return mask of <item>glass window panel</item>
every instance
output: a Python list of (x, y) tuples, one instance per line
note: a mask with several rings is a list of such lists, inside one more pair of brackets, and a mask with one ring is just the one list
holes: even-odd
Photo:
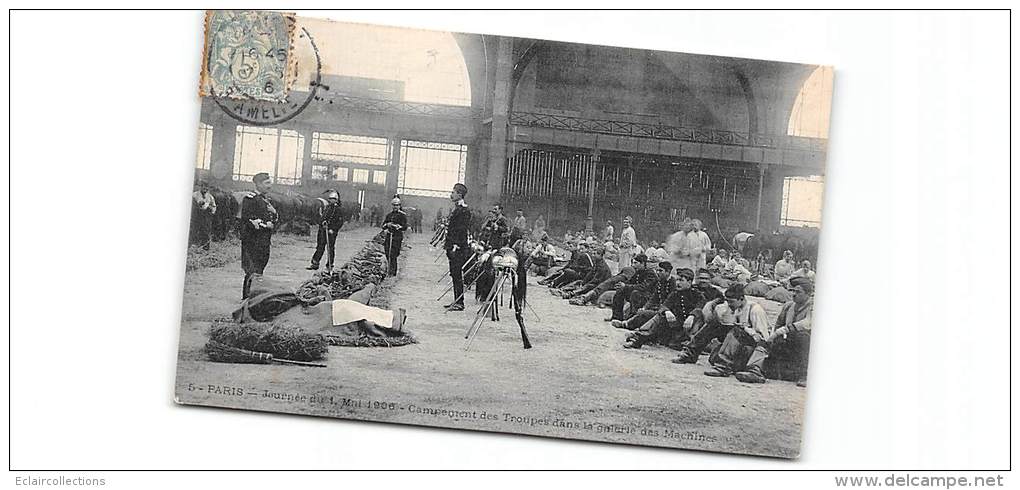
[(352, 181), (356, 183), (369, 183), (369, 171), (366, 169), (353, 169), (353, 176)]
[(210, 170), (213, 128), (212, 126), (204, 123), (199, 123), (199, 129), (197, 151), (196, 168)]
[(313, 136), (312, 159), (360, 164), (386, 166), (389, 162), (389, 147), (387, 138), (316, 132)]
[(824, 181), (823, 176), (816, 176), (802, 177), (797, 176), (784, 178), (783, 198), (780, 224), (786, 226), (797, 226), (820, 227)]
[(467, 147), (465, 145), (445, 143), (404, 140), (401, 145), (400, 171), (398, 175), (398, 193), (403, 194), (442, 197), (446, 196), (454, 184), (463, 181), (465, 169)]

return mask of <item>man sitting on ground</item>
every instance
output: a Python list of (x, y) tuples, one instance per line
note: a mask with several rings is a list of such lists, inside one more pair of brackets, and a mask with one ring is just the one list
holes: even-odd
[(624, 344), (625, 348), (639, 348), (648, 341), (657, 340), (668, 345), (674, 343), (677, 336), (684, 336), (682, 325), (694, 321), (693, 312), (705, 302), (704, 295), (698, 290), (691, 288), (695, 275), (692, 270), (684, 268), (677, 271), (676, 288), (661, 304), (656, 314), (639, 327), (629, 336)]
[(760, 304), (746, 300), (743, 285), (733, 285), (724, 293), (725, 303), (716, 306), (715, 313), (720, 324), (730, 328), (722, 344), (709, 358), (713, 368), (703, 373), (707, 376), (716, 377), (727, 377), (744, 368), (750, 355), (758, 344), (762, 343), (773, 333), (765, 310)]
[[(631, 316), (625, 320), (623, 319), (611, 320), (613, 327), (633, 330), (642, 325), (658, 313), (659, 309), (665, 300), (676, 288), (676, 280), (671, 277), (672, 265), (669, 261), (661, 261), (656, 272), (655, 281), (645, 289), (645, 300), (642, 306), (637, 306), (642, 303), (631, 302)], [(614, 313), (616, 302), (614, 299)]]
[(694, 311), (692, 324), (689, 329), (688, 335), (689, 339), (682, 346), (680, 355), (671, 362), (679, 364), (692, 364), (697, 363), (701, 353), (707, 348), (713, 339), (717, 339), (720, 343), (724, 340), (729, 328), (721, 323), (716, 315), (716, 307), (725, 304), (724, 294), (710, 282), (712, 277), (707, 269), (700, 269), (693, 288), (697, 290), (705, 297), (706, 301), (700, 308)]
[(800, 277), (805, 278), (813, 282), (815, 278), (815, 273), (812, 268), (810, 260), (803, 260), (800, 264), (800, 268), (793, 272), (790, 277), (791, 277), (790, 281), (792, 286), (793, 278)]
[(813, 283), (806, 278), (797, 277), (790, 279), (793, 295), (793, 300), (785, 304), (780, 311), (773, 330), (764, 342), (759, 342), (754, 348), (743, 371), (736, 372), (735, 376), (739, 381), (749, 383), (764, 383), (766, 378), (796, 381), (798, 386), (806, 386), (813, 304), (812, 296), (814, 289)]
[(783, 258), (775, 263), (774, 274), (775, 280), (784, 283), (789, 280), (790, 277), (796, 268), (793, 258), (793, 252), (789, 250), (783, 251)]
[(626, 319), (624, 315), (625, 306), (629, 303), (636, 306), (644, 304), (647, 299), (647, 291), (654, 287), (656, 280), (656, 273), (657, 267), (647, 266), (647, 257), (643, 254), (638, 254), (634, 260), (638, 262), (639, 266), (635, 268), (635, 273), (633, 277), (615, 291), (611, 305), (612, 313), (605, 321)]
[(540, 276), (545, 276), (550, 268), (554, 266), (556, 254), (556, 249), (548, 240), (548, 235), (544, 234), (533, 252), (534, 256), (531, 263), (533, 271)]
[[(607, 279), (588, 291), (579, 291), (573, 294), (569, 304), (580, 306), (593, 303), (604, 293), (615, 289), (618, 285), (622, 285), (628, 281), (635, 275), (636, 271), (635, 267), (623, 267), (619, 273)], [(643, 261), (638, 267), (646, 267)]]
[(548, 283), (552, 288), (559, 288), (585, 277), (595, 266), (595, 260), (588, 251), (588, 246), (582, 243), (578, 245), (577, 251), (572, 254), (571, 259), (567, 266), (555, 277), (551, 279)]
[(603, 248), (595, 247), (591, 257), (594, 262), (594, 266), (579, 280), (567, 285), (560, 289), (558, 293), (554, 290), (553, 293), (567, 299), (577, 294), (583, 294), (593, 289), (612, 275), (611, 270), (608, 264), (605, 260), (605, 253)]

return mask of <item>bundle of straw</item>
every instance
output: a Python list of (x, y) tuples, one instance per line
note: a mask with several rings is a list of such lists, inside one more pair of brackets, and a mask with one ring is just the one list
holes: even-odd
[(318, 364), (306, 362), (274, 358), (271, 354), (251, 351), (230, 346), (211, 340), (205, 345), (205, 350), (212, 361), (219, 362), (242, 363), (253, 363), (262, 364), (277, 363), (317, 367), (327, 367), (323, 364)]
[(241, 324), (228, 320), (216, 320), (210, 328), (210, 340), (227, 346), (260, 353), (270, 354), (273, 358), (286, 360), (307, 361), (322, 359), (328, 350), (328, 345), (321, 335), (304, 332), (298, 328), (281, 325), (270, 322), (248, 322)]
[(347, 337), (331, 335), (326, 335), (325, 338), (330, 345), (352, 347), (395, 347), (418, 343), (417, 339), (412, 334), (405, 334), (400, 336), (390, 337), (362, 335), (358, 337)]

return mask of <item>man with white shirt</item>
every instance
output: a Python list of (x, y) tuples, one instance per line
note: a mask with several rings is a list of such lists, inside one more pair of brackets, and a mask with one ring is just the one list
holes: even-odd
[(713, 368), (703, 373), (707, 376), (718, 377), (728, 377), (736, 371), (742, 371), (756, 347), (771, 336), (772, 329), (763, 306), (745, 299), (744, 287), (738, 284), (729, 287), (724, 294), (725, 303), (715, 306), (715, 314), (722, 325), (729, 326), (730, 330), (720, 347), (712, 355), (709, 360)]
[(712, 248), (711, 240), (707, 233), (702, 229), (703, 225), (700, 219), (692, 219), (693, 236), (691, 234), (690, 249), (691, 259), (694, 265), (693, 269), (696, 270), (706, 267), (707, 252)]
[(783, 251), (783, 258), (776, 263), (774, 270), (774, 277), (776, 281), (785, 282), (789, 280), (796, 268), (793, 258), (793, 252), (789, 250)]
[(790, 279), (791, 283), (793, 282), (793, 278), (800, 277), (807, 279), (813, 282), (815, 278), (815, 273), (812, 268), (810, 260), (803, 260), (800, 264), (800, 268), (795, 271), (791, 274)]
[(632, 266), (632, 260), (635, 254), (634, 250), (637, 245), (636, 231), (631, 227), (632, 217), (626, 216), (623, 222), (623, 229), (620, 240), (619, 267), (627, 267)]
[(795, 277), (790, 279), (793, 296), (793, 300), (784, 304), (778, 315), (775, 326), (770, 335), (756, 345), (748, 360), (744, 369), (734, 374), (740, 382), (751, 383), (764, 383), (766, 378), (796, 380), (799, 386), (806, 386), (806, 380), (813, 306), (813, 296), (814, 287), (811, 281), (802, 277)]

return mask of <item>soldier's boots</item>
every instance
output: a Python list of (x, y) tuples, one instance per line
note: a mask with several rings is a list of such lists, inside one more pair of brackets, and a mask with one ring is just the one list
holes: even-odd
[(746, 383), (757, 384), (761, 384), (766, 382), (766, 378), (757, 369), (751, 368), (750, 370), (738, 372), (734, 374), (737, 380)]
[(448, 311), (464, 311), (465, 308), (463, 304), (455, 303), (451, 303), (443, 306)]
[(699, 355), (695, 353), (691, 352), (691, 350), (685, 347), (679, 356), (671, 361), (672, 363), (681, 364), (696, 364), (698, 360)]
[(643, 335), (632, 334), (623, 345), (624, 348), (633, 349), (640, 349), (646, 340)]
[(713, 368), (704, 372), (703, 374), (710, 377), (729, 377), (732, 373), (722, 368), (717, 367), (713, 367)]

